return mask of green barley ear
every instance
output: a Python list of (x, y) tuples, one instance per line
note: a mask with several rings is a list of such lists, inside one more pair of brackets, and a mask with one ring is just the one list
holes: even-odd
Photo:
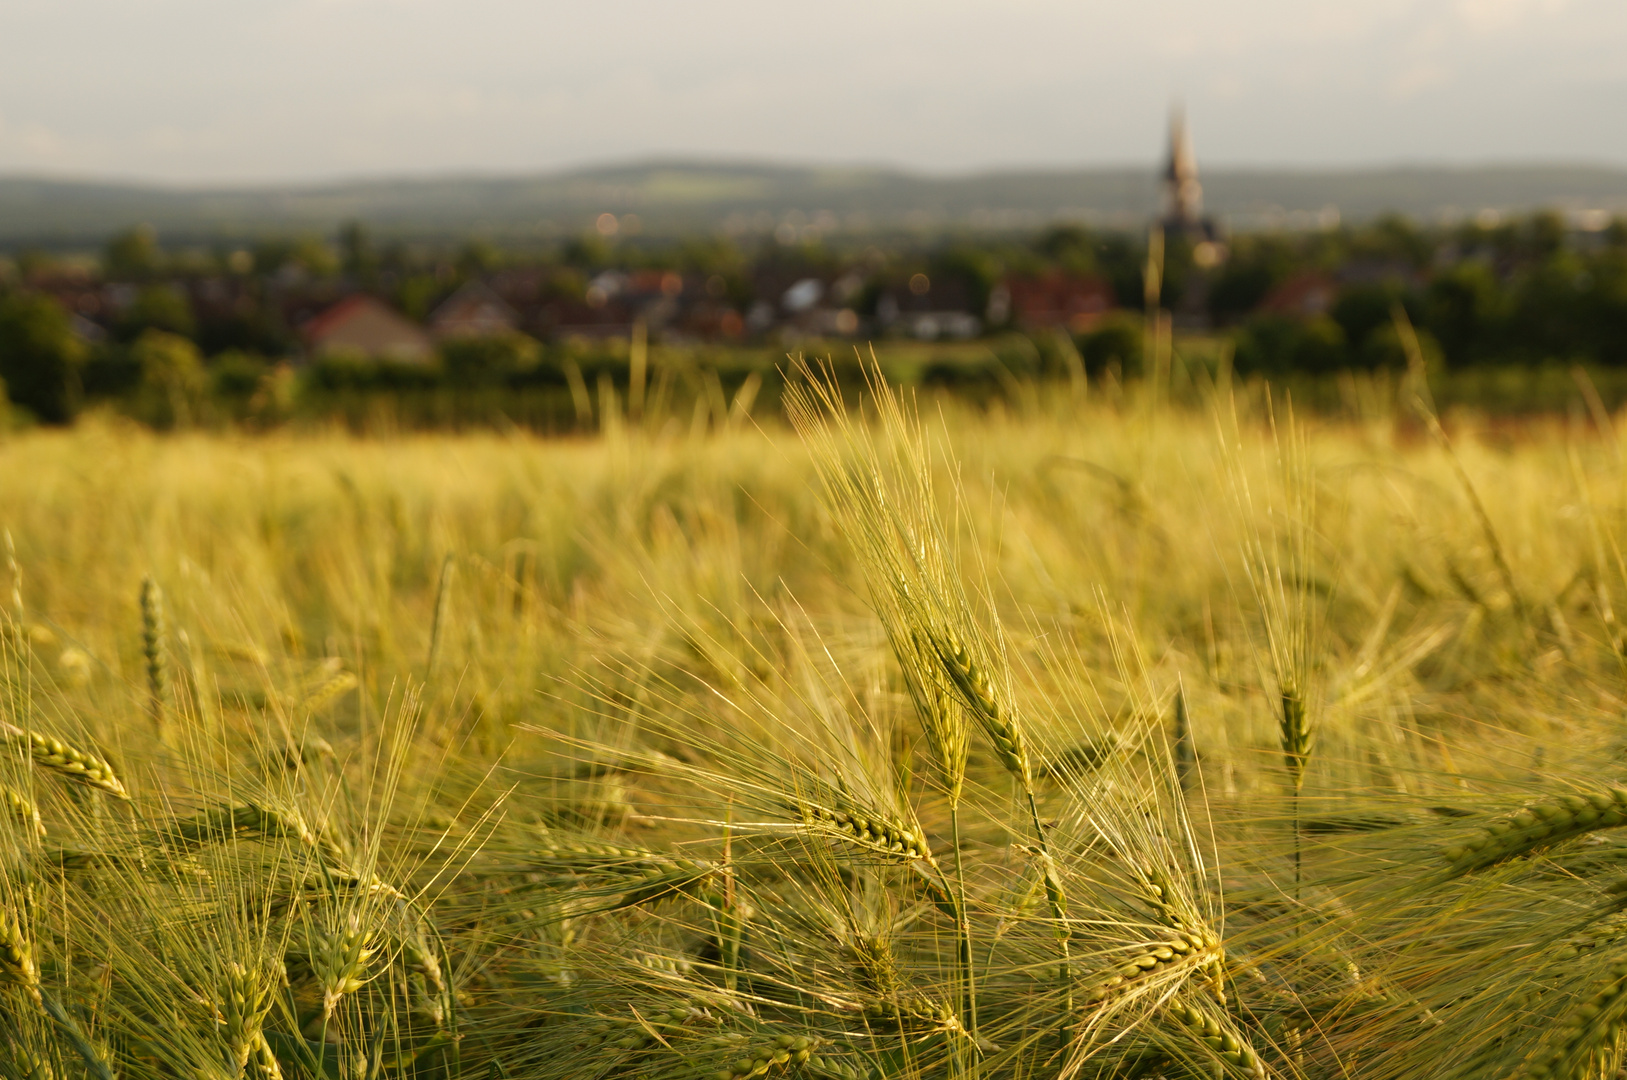
[(1627, 826), (1627, 787), (1584, 794), (1568, 794), (1534, 802), (1520, 810), (1487, 823), (1478, 834), (1443, 851), (1454, 875), (1472, 872), (1592, 831)]
[(239, 1072), (245, 1069), (263, 1039), (262, 1024), (273, 1003), (273, 981), (269, 972), (263, 969), (252, 970), (239, 963), (227, 963), (222, 979), (220, 1016), (223, 1022), (229, 1067)]
[(1173, 754), (1175, 767), (1181, 792), (1189, 797), (1197, 783), (1197, 759), (1194, 736), (1191, 727), (1184, 685), (1177, 688), (1174, 704), (1174, 724), (1175, 728)]
[(1308, 718), (1304, 695), (1291, 683), (1284, 683), (1280, 693), (1280, 736), (1284, 760), (1296, 791), (1303, 789), (1306, 768), (1314, 746), (1314, 732)]
[(1009, 708), (1002, 704), (985, 662), (979, 660), (967, 644), (948, 634), (937, 634), (932, 639), (934, 650), (950, 682), (989, 740), (1003, 767), (1017, 779), (1025, 791), (1032, 789), (1032, 765), (1024, 737)]
[(283, 1080), (283, 1073), (276, 1057), (262, 1031), (256, 1039), (243, 1074), (249, 1080)]
[(28, 1048), (20, 1047), (11, 1050), (10, 1065), (10, 1075), (17, 1080), (55, 1080), (55, 1073), (48, 1058)]
[(341, 670), (312, 689), (297, 705), (298, 713), (303, 716), (310, 716), (321, 711), (358, 686), (359, 682), (356, 675), (348, 671)]
[(1609, 1055), (1610, 1048), (1627, 1030), (1627, 959), (1610, 965), (1606, 973), (1606, 982), (1581, 1005), (1572, 1010), (1542, 1044), (1530, 1054), (1515, 1075), (1519, 1078), (1553, 1078), (1613, 1075), (1613, 1071), (1602, 1070), (1598, 1067)]
[(1169, 1013), (1190, 1032), (1204, 1048), (1222, 1062), (1249, 1077), (1265, 1078), (1267, 1073), (1258, 1056), (1248, 1044), (1213, 1014), (1196, 1006), (1188, 1004), (1172, 1006)]
[(368, 980), (368, 966), (376, 951), (371, 944), (373, 931), (362, 928), (357, 913), (351, 912), (340, 928), (319, 935), (311, 961), (323, 995), (323, 1019), (330, 1018), (344, 997), (361, 989)]
[(749, 1047), (741, 1052), (741, 1056), (713, 1074), (713, 1080), (755, 1080), (759, 1077), (788, 1072), (795, 1066), (807, 1064), (818, 1044), (816, 1040), (807, 1036), (779, 1035), (771, 1042)]
[(86, 785), (97, 788), (122, 799), (129, 799), (128, 792), (110, 764), (93, 754), (68, 745), (57, 739), (35, 731), (27, 731), (0, 720), (0, 739), (28, 749), (34, 765)]
[(170, 675), (168, 665), (168, 644), (162, 591), (154, 579), (149, 575), (143, 578), (140, 596), (143, 637), (143, 653), (149, 693), (149, 713), (156, 730), (163, 731), (170, 700)]

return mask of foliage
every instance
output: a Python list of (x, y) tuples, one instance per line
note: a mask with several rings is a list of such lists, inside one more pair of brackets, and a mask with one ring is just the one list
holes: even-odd
[(196, 322), (189, 302), (183, 291), (173, 285), (157, 284), (143, 287), (119, 319), (119, 335), (123, 340), (133, 341), (150, 329), (184, 337), (191, 337), (196, 331)]

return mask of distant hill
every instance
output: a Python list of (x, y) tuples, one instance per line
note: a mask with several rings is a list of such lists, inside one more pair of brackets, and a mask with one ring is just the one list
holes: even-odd
[[(852, 231), (1027, 228), (1059, 220), (1081, 220), (1102, 225), (1139, 225), (1158, 207), (1159, 189), (1151, 167), (1012, 171), (943, 177), (867, 168), (808, 168), (668, 162), (530, 176), (365, 180), (323, 184), (226, 188), (190, 188), (0, 176), (0, 244), (86, 244), (138, 223), (150, 223), (172, 244), (298, 230), (331, 230), (342, 221), (361, 220), (381, 234), (432, 236), (485, 231), (505, 237), (577, 235), (601, 213), (638, 214), (645, 234), (769, 231), (786, 222)], [(1203, 177), (1207, 209), (1238, 229), (1310, 225), (1331, 207), (1348, 223), (1395, 211), (1425, 221), (1483, 211), (1518, 212), (1542, 207), (1627, 213), (1627, 169), (1601, 166), (1532, 165), (1471, 167), (1414, 167), (1305, 171), (1258, 169), (1210, 170)]]

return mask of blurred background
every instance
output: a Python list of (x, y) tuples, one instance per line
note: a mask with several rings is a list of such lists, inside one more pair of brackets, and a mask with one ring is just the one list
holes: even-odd
[(1627, 360), (1627, 91), (1627, 6), (1595, 0), (1236, 0), (1230, 3), (828, 3), (816, 9), (710, 0), (689, 5), (297, 0), (260, 4), (0, 1), (0, 363), (14, 423), (66, 421), (87, 408), (107, 407), (156, 425), (390, 416), (405, 424), (508, 420), (549, 429), (578, 426), (594, 409), (601, 379), (625, 395), (635, 366), (669, 362), (731, 395), (753, 378), (770, 389), (787, 350), (826, 353), (878, 342), (899, 379), (988, 394), (1029, 375), (1132, 379), (1167, 351), (1177, 367), (1329, 382), (1343, 372), (1382, 372), (1402, 362), (1396, 312), (1416, 328), (1428, 361), (1489, 408), (1515, 408), (1572, 389), (1579, 364), (1613, 405)]

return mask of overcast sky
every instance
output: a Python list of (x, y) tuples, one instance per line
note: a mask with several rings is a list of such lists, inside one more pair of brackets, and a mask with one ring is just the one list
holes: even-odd
[(1145, 163), (1158, 157), (1170, 102), (1185, 99), (1202, 163), (1296, 165), (1555, 160), (1627, 163), (1627, 0), (833, 0), (793, 4), (760, 0), (0, 0), (0, 172), (201, 182), (312, 179), (365, 175), (528, 171), (665, 156), (896, 165), (935, 173), (1039, 165)]

